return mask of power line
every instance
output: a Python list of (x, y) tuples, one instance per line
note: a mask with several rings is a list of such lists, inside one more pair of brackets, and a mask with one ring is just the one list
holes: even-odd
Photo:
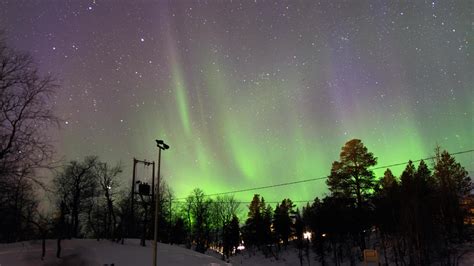
[[(311, 201), (313, 200), (307, 201), (309, 200), (297, 200), (293, 201), (293, 200), (290, 202), (295, 203), (306, 203)], [(252, 202), (250, 201), (236, 201), (232, 203), (245, 204), (249, 204)], [(265, 201), (266, 204), (274, 204), (281, 203), (281, 201)], [(186, 202), (187, 201), (179, 200), (175, 200), (177, 201), (173, 201), (173, 203), (180, 204), (185, 204)], [(230, 203), (230, 201), (213, 201), (213, 203)], [(206, 196), (208, 196), (207, 194)]]
[[(375, 168), (371, 168), (371, 170), (376, 170), (380, 169), (393, 167), (396, 166), (404, 165), (408, 163), (408, 160), (407, 162), (399, 163), (383, 166), (377, 167)], [(472, 150), (467, 150), (454, 153), (450, 153), (450, 155), (455, 155), (467, 153), (472, 152), (474, 152), (474, 149), (470, 149)], [(436, 158), (435, 156), (431, 156), (433, 157), (429, 157), (421, 159), (415, 160), (411, 160), (413, 163), (422, 161)]]
[[(259, 190), (271, 188), (278, 187), (303, 183), (319, 180), (325, 179), (328, 177), (326, 176), (322, 177), (320, 177), (307, 179), (296, 181), (282, 183), (271, 185), (256, 187), (230, 191), (210, 194), (205, 195), (209, 197), (214, 196), (218, 196), (222, 195), (239, 193), (257, 190)], [(373, 168), (371, 168), (371, 170), (375, 170), (393, 167), (397, 166), (406, 165), (409, 161), (399, 163), (382, 166)], [(454, 155), (463, 154), (467, 153), (474, 152), (474, 148), (469, 150), (461, 151), (453, 153), (450, 153), (450, 155)], [(437, 158), (434, 156), (430, 157), (428, 157), (423, 159), (413, 160), (411, 160), (411, 162), (419, 162), (423, 160), (427, 160)], [(175, 200), (178, 200), (186, 199), (185, 197), (183, 198), (178, 198)]]

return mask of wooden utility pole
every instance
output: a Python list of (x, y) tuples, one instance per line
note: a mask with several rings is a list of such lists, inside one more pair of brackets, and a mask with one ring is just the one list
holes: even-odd
[[(135, 229), (135, 194), (137, 194), (137, 192), (135, 192), (135, 187), (137, 182), (136, 180), (136, 166), (138, 163), (142, 163), (146, 166), (152, 165), (152, 187), (154, 186), (155, 178), (155, 161), (149, 162), (145, 160), (139, 160), (135, 158), (133, 158), (133, 170), (132, 177), (131, 198), (131, 214), (130, 225), (129, 230), (132, 232), (129, 232), (129, 237), (135, 237), (136, 230)], [(154, 193), (153, 188), (151, 192), (152, 204), (153, 204), (154, 197)], [(141, 182), (139, 181), (138, 181), (139, 184)], [(149, 194), (146, 196), (150, 196)]]

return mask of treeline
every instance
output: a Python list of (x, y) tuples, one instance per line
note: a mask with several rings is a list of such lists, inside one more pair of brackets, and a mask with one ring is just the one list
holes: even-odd
[(436, 263), (444, 265), (456, 265), (463, 254), (463, 244), (470, 240), (469, 223), (464, 223), (469, 211), (462, 201), (471, 196), (472, 184), (467, 172), (447, 151), (435, 150), (432, 172), (423, 160), (416, 166), (410, 161), (399, 178), (395, 177), (388, 168), (381, 179), (377, 179), (369, 169), (376, 164), (376, 159), (365, 147), (360, 140), (350, 140), (342, 149), (339, 161), (334, 162), (327, 183), (331, 194), (321, 199), (316, 198), (314, 202), (303, 209), (304, 223), (315, 233), (314, 246), (319, 261), (324, 265), (331, 256), (331, 264), (339, 265), (346, 259), (352, 263), (360, 258), (362, 249), (375, 248), (380, 251), (385, 264), (406, 265), (428, 265)]
[[(278, 259), (281, 250), (291, 244), (297, 248), (300, 262), (312, 260), (311, 247), (321, 265), (340, 265), (345, 262), (354, 265), (363, 260), (363, 249), (376, 249), (379, 253), (382, 263), (386, 265), (457, 265), (460, 259), (464, 255), (466, 243), (471, 241), (472, 228), (467, 220), (469, 208), (466, 204), (472, 196), (472, 183), (467, 171), (447, 152), (436, 148), (432, 164), (432, 171), (425, 161), (421, 160), (417, 166), (410, 160), (400, 177), (395, 177), (388, 168), (382, 177), (376, 177), (370, 169), (377, 164), (377, 158), (369, 152), (360, 140), (355, 139), (347, 142), (342, 148), (339, 160), (334, 162), (326, 182), (330, 191), (329, 195), (322, 198), (316, 197), (314, 201), (299, 210), (290, 199), (284, 199), (274, 208), (265, 202), (264, 198), (256, 194), (249, 205), (247, 218), (239, 229), (236, 223), (231, 227), (228, 218), (219, 223), (214, 212), (220, 208), (218, 204), (230, 204), (235, 201), (233, 197), (213, 199), (207, 197), (197, 188), (186, 201), (186, 207), (177, 210), (177, 216), (184, 220), (185, 243), (193, 244), (197, 251), (204, 252), (208, 247), (222, 248), (226, 257), (235, 252), (238, 244), (243, 242), (251, 254), (259, 250), (266, 255)], [(304, 235), (311, 232), (311, 241)], [(231, 235), (232, 241), (225, 241)], [(238, 220), (234, 213), (233, 220)]]

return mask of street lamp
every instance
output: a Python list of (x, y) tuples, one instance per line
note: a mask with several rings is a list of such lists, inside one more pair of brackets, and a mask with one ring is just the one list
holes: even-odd
[(158, 159), (158, 167), (157, 186), (157, 190), (155, 194), (156, 195), (155, 204), (155, 216), (154, 233), (153, 264), (153, 266), (156, 266), (157, 252), (157, 247), (158, 227), (158, 218), (159, 198), (160, 177), (161, 159), (161, 151), (169, 149), (169, 145), (165, 144), (163, 140), (156, 140), (157, 147), (159, 148)]

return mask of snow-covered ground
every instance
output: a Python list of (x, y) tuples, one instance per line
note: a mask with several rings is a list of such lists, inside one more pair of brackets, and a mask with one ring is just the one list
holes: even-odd
[[(55, 258), (56, 246), (56, 240), (48, 240), (46, 246), (46, 253), (45, 260), (41, 262), (41, 241), (31, 241), (0, 245), (0, 266), (7, 266), (52, 265), (99, 265), (101, 266), (114, 264), (115, 266), (136, 265), (152, 265), (152, 242), (147, 242), (145, 247), (141, 247), (138, 240), (133, 239), (125, 241), (124, 245), (119, 244), (106, 240), (99, 241), (88, 239), (74, 239), (72, 240), (63, 240), (61, 259)], [(198, 265), (207, 266), (230, 265), (216, 258), (174, 245), (160, 244), (159, 242), (158, 246), (157, 259), (158, 265)]]
[[(298, 251), (296, 248), (289, 246), (286, 250), (282, 249), (276, 257), (274, 256), (265, 257), (261, 252), (253, 252), (246, 250), (241, 253), (231, 257), (229, 262), (233, 265), (264, 266), (270, 265), (287, 266), (297, 266), (301, 265), (308, 266), (320, 266), (321, 264), (316, 261), (316, 255), (310, 248), (308, 257), (303, 251), (303, 257), (302, 264), (300, 264), (300, 260), (298, 256)], [(466, 249), (467, 253), (463, 255), (459, 263), (460, 266), (474, 266), (474, 247), (470, 245), (466, 245)], [(335, 265), (330, 254), (326, 260), (327, 265)], [(350, 266), (350, 262), (346, 259), (340, 266)], [(356, 266), (365, 266), (364, 262), (357, 261)], [(376, 265), (375, 263), (368, 263), (367, 266)], [(380, 259), (381, 266), (384, 261), (382, 257)]]
[[(106, 240), (99, 241), (88, 239), (62, 240), (62, 252), (61, 259), (55, 259), (56, 245), (56, 240), (48, 240), (46, 246), (46, 255), (45, 260), (41, 262), (41, 241), (30, 241), (8, 244), (0, 244), (0, 266), (16, 266), (43, 265), (47, 266), (62, 265), (97, 265), (101, 266), (114, 264), (115, 266), (136, 265), (152, 265), (152, 243), (147, 241), (147, 247), (141, 247), (137, 239), (127, 239), (123, 245)], [(267, 258), (260, 252), (250, 252), (246, 250), (230, 259), (230, 263), (222, 262), (220, 254), (213, 251), (208, 251), (208, 255), (199, 253), (181, 246), (163, 244), (158, 243), (158, 265), (201, 265), (205, 266), (232, 265), (241, 265), (264, 266), (268, 265), (289, 266), (297, 266), (301, 264), (298, 255), (298, 251), (292, 247), (281, 251), (277, 257), (273, 256)], [(474, 249), (470, 246), (459, 265), (474, 266)], [(320, 265), (315, 259), (315, 255), (311, 250), (308, 259), (304, 253), (303, 264), (315, 266)], [(332, 264), (330, 256), (327, 261), (328, 265)], [(346, 261), (343, 265), (348, 266), (350, 262)], [(360, 262), (356, 265), (365, 265)]]

